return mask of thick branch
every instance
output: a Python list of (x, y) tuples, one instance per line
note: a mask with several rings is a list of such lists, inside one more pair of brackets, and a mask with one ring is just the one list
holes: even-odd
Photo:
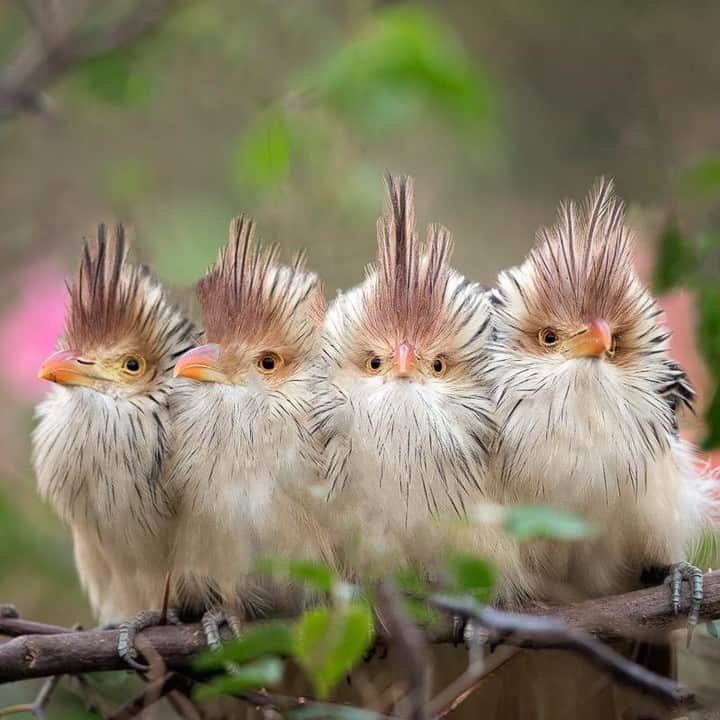
[[(0, 647), (0, 683), (35, 677), (126, 669), (117, 652), (118, 630), (97, 630), (77, 632), (14, 618), (0, 617), (0, 634), (16, 637)], [(683, 614), (676, 618), (670, 607), (668, 586), (664, 585), (652, 588), (563, 607), (535, 607), (527, 610), (528, 614), (549, 616), (563, 620), (571, 627), (588, 631), (607, 639), (623, 637), (641, 637), (682, 626), (685, 621)], [(204, 633), (199, 625), (152, 627), (142, 633), (162, 658), (169, 670), (187, 669), (189, 658), (205, 649)], [(700, 618), (706, 620), (720, 618), (720, 571), (705, 575), (705, 598)], [(439, 643), (452, 642), (452, 634), (449, 629), (445, 632), (430, 633), (429, 641)], [(508, 642), (518, 642), (518, 638), (510, 638)]]

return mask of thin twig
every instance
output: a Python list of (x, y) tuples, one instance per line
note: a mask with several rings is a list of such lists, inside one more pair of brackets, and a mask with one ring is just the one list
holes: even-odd
[(514, 644), (571, 650), (586, 657), (599, 669), (611, 675), (617, 680), (655, 697), (668, 706), (676, 706), (687, 698), (675, 682), (634, 663), (587, 634), (569, 627), (562, 619), (506, 612), (481, 605), (470, 598), (460, 598), (437, 595), (430, 598), (430, 603), (445, 612), (471, 619), (488, 630), (495, 639), (503, 640), (510, 639)]
[(107, 720), (130, 720), (155, 703), (173, 691), (190, 686), (191, 680), (175, 672), (171, 672), (162, 677), (146, 684), (140, 693), (107, 718)]
[(430, 675), (431, 665), (428, 654), (426, 639), (421, 629), (411, 622), (404, 609), (401, 594), (395, 585), (389, 580), (383, 580), (376, 591), (376, 610), (389, 631), (393, 643), (399, 647), (407, 678), (408, 688), (407, 700), (409, 704), (408, 717), (412, 720), (426, 720), (431, 680)]

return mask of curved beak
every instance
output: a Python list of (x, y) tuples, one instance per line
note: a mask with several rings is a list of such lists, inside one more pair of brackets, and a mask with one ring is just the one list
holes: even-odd
[(209, 343), (192, 349), (185, 353), (177, 360), (173, 373), (174, 377), (182, 377), (204, 382), (228, 382), (227, 376), (220, 367), (220, 347), (214, 343)]
[(38, 378), (63, 385), (79, 385), (90, 386), (94, 385), (96, 380), (104, 379), (98, 370), (95, 362), (83, 359), (76, 351), (65, 350), (56, 352), (49, 356), (41, 365), (38, 372)]
[(397, 377), (410, 377), (413, 373), (416, 366), (416, 358), (414, 350), (412, 346), (406, 342), (402, 342), (395, 351), (393, 358), (393, 366)]
[(571, 356), (576, 358), (585, 357), (591, 357), (600, 358), (612, 349), (612, 334), (608, 323), (602, 319), (594, 319), (588, 325), (585, 331), (570, 339), (568, 345)]

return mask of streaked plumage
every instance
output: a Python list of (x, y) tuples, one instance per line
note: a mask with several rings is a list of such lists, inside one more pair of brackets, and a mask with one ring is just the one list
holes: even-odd
[(174, 500), (164, 485), (165, 462), (170, 442), (169, 393), (175, 359), (192, 345), (193, 325), (167, 298), (163, 290), (145, 268), (126, 261), (126, 245), (122, 225), (108, 236), (103, 225), (99, 225), (96, 243), (85, 245), (78, 275), (69, 288), (70, 297), (65, 330), (58, 344), (59, 351), (41, 367), (41, 376), (58, 383), (36, 410), (40, 420), (33, 434), (33, 458), (40, 492), (72, 529), (78, 572), (100, 622), (116, 621), (161, 603), (169, 550), (168, 523), (174, 509)]
[(255, 614), (299, 602), (298, 595), (249, 573), (258, 557), (327, 557), (331, 553), (312, 514), (313, 498), (308, 490), (316, 478), (317, 466), (308, 432), (307, 416), (312, 403), (312, 366), (317, 355), (325, 301), (316, 276), (304, 270), (302, 259), (289, 266), (279, 264), (276, 248), (263, 248), (254, 238), (254, 221), (242, 216), (232, 222), (228, 244), (196, 289), (205, 322), (207, 344), (193, 350), (179, 361), (176, 373), (182, 377), (172, 398), (177, 441), (170, 472), (170, 487), (182, 497), (173, 556), (179, 604), (201, 610), (217, 604), (240, 614)]
[(634, 273), (622, 202), (614, 195), (611, 181), (600, 180), (582, 208), (569, 201), (561, 206), (556, 226), (540, 231), (537, 245), (523, 264), (501, 274), (492, 296), (496, 330), (489, 372), (496, 390), (499, 436), (495, 460), (495, 496), (502, 501), (544, 503), (567, 508), (595, 521), (603, 531), (599, 541), (565, 546), (533, 545), (527, 552), (527, 562), (544, 582), (546, 595), (569, 583), (575, 593), (585, 597), (637, 588), (642, 570), (683, 560), (689, 544), (707, 524), (712, 504), (706, 483), (695, 468), (692, 449), (677, 436), (677, 406), (692, 403), (692, 392), (682, 371), (671, 361), (667, 350), (670, 334), (660, 321), (661, 311)]
[[(478, 285), (468, 282), (448, 265), (452, 245), (447, 229), (431, 225), (426, 243), (419, 243), (415, 232), (412, 184), (408, 178), (388, 179), (389, 205), (387, 214), (378, 221), (378, 260), (363, 283), (337, 298), (328, 313), (323, 351), (324, 383), (320, 384), (312, 428), (322, 442), (331, 507), (341, 526), (335, 534), (346, 539), (343, 561), (352, 575), (371, 573), (405, 562), (431, 567), (434, 560), (445, 552), (443, 523), (464, 517), (470, 507), (482, 500), (489, 457), (488, 453), (494, 439), (493, 404), (484, 378), (485, 350), (491, 334), (487, 297)], [(500, 565), (514, 563), (514, 550), (497, 529), (489, 527), (474, 538), (480, 550), (496, 554)]]

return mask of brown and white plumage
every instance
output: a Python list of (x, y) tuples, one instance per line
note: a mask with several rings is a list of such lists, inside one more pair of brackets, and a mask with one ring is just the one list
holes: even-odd
[(550, 595), (559, 584), (584, 597), (638, 587), (642, 570), (683, 560), (688, 545), (707, 524), (712, 507), (707, 484), (695, 469), (692, 449), (678, 437), (676, 413), (679, 405), (692, 403), (692, 392), (682, 372), (668, 355), (669, 331), (661, 324), (660, 309), (633, 271), (630, 234), (624, 219), (623, 203), (614, 195), (611, 181), (599, 180), (582, 207), (570, 201), (561, 206), (555, 227), (539, 231), (538, 243), (522, 265), (502, 273), (492, 296), (496, 334), (489, 371), (496, 393), (499, 434), (495, 460), (494, 496), (503, 501), (545, 503), (570, 509), (595, 521), (602, 531), (599, 541), (561, 547), (535, 546), (528, 550), (528, 561), (543, 580)]
[(56, 352), (41, 367), (40, 376), (57, 384), (37, 409), (39, 421), (33, 435), (33, 458), (40, 492), (72, 529), (79, 575), (100, 622), (116, 621), (161, 603), (169, 550), (168, 523), (174, 509), (174, 498), (167, 492), (163, 479), (170, 439), (169, 394), (175, 358), (192, 346), (193, 324), (169, 302), (161, 286), (152, 278), (146, 268), (128, 263), (123, 226), (119, 225), (111, 234), (100, 224), (96, 243), (85, 245), (77, 279), (69, 286), (69, 303), (65, 329)]
[(231, 223), (229, 242), (196, 289), (205, 322), (207, 344), (188, 352), (179, 362), (175, 372), (180, 378), (173, 400), (177, 444), (170, 471), (170, 487), (182, 497), (173, 556), (180, 604), (200, 610), (219, 603), (236, 612), (253, 614), (299, 601), (298, 597), (249, 574), (259, 557), (324, 557), (330, 552), (312, 512), (313, 499), (308, 488), (316, 480), (317, 467), (308, 433), (307, 417), (312, 401), (312, 366), (316, 358), (325, 301), (316, 275), (305, 271), (301, 259), (290, 266), (279, 264), (276, 247), (264, 248), (254, 238), (254, 221), (242, 216)]
[[(418, 241), (415, 231), (412, 185), (410, 178), (387, 178), (389, 202), (387, 214), (378, 221), (378, 260), (363, 283), (337, 298), (328, 313), (323, 351), (325, 381), (319, 385), (313, 427), (322, 442), (333, 517), (339, 518), (349, 546), (343, 558), (351, 575), (378, 572), (373, 562), (390, 567), (406, 562), (430, 566), (444, 550), (443, 523), (461, 518), (483, 498), (490, 449), (494, 438), (493, 405), (485, 378), (486, 347), (491, 335), (489, 306), (484, 291), (450, 268), (451, 239), (447, 229), (431, 225), (425, 244)], [(475, 546), (488, 553), (496, 553), (501, 565), (512, 556), (499, 530), (488, 527), (486, 537)]]

